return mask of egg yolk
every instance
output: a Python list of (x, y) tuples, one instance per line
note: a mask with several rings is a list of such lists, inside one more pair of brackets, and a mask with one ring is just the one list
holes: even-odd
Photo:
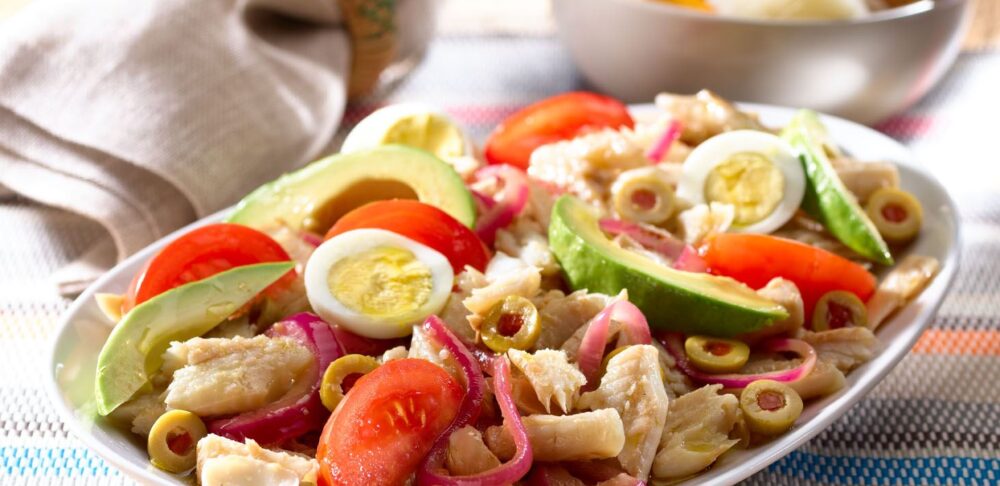
[(705, 198), (710, 202), (730, 203), (735, 209), (734, 223), (738, 226), (750, 225), (764, 219), (774, 211), (783, 198), (784, 176), (771, 160), (762, 154), (746, 152), (733, 155), (729, 159), (713, 168), (706, 179), (704, 189)]
[(389, 317), (406, 314), (420, 308), (429, 298), (433, 285), (431, 270), (408, 250), (394, 247), (376, 247), (340, 260), (329, 269), (327, 280), (329, 289), (332, 295), (345, 306), (356, 312), (375, 317)]
[(458, 157), (464, 155), (464, 141), (461, 131), (446, 119), (432, 114), (419, 114), (401, 118), (386, 130), (382, 143), (386, 144), (397, 143), (423, 149), (441, 158)]

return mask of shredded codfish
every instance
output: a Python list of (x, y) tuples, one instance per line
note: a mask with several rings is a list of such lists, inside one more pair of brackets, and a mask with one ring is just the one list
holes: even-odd
[(616, 409), (621, 416), (625, 429), (626, 442), (618, 458), (626, 472), (641, 480), (648, 478), (667, 417), (669, 402), (660, 373), (659, 352), (652, 345), (633, 345), (617, 354), (608, 362), (607, 369), (597, 390), (582, 395), (578, 401), (578, 408), (596, 410), (606, 408)]

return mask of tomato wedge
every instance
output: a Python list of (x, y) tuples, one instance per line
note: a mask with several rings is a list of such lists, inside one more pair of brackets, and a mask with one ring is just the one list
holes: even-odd
[(450, 262), (456, 275), (468, 265), (483, 272), (490, 259), (490, 254), (485, 245), (475, 233), (445, 212), (433, 206), (414, 200), (398, 200), (378, 201), (367, 204), (353, 210), (339, 219), (326, 235), (326, 239), (351, 230), (366, 228), (382, 229), (394, 232), (432, 248), (443, 254)]
[(874, 292), (876, 282), (874, 276), (863, 267), (842, 257), (822, 249), (792, 240), (761, 234), (719, 234), (710, 239), (702, 249), (702, 255), (712, 273), (732, 277), (756, 289), (765, 286), (772, 278), (782, 277), (795, 283), (802, 295), (805, 307), (805, 316), (811, 316), (816, 301), (825, 293), (835, 290), (851, 291), (865, 302)]
[(358, 380), (326, 423), (316, 452), (323, 483), (331, 486), (348, 485), (401, 485), (414, 472), (431, 449), (436, 439), (450, 424), (458, 412), (464, 393), (459, 383), (441, 367), (423, 359), (401, 359), (388, 362)]
[(503, 121), (492, 133), (486, 142), (484, 150), (487, 161), (492, 164), (507, 163), (524, 169), (528, 167), (531, 153), (539, 146), (572, 138), (587, 131), (604, 128), (634, 127), (634, 122), (625, 105), (610, 97), (588, 92), (571, 92), (544, 99), (518, 111)]
[[(242, 225), (227, 223), (220, 223), (197, 228), (183, 235), (169, 244), (153, 257), (133, 279), (126, 294), (122, 308), (123, 314), (135, 306), (165, 291), (193, 281), (200, 280), (235, 267), (266, 262), (289, 261), (290, 257), (281, 246), (266, 234)], [(273, 285), (271, 289), (282, 287), (294, 279), (294, 270)]]

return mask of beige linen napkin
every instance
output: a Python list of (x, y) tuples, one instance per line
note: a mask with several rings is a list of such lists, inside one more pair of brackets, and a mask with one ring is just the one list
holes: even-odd
[(95, 247), (79, 261), (54, 275), (64, 293), (77, 292), (113, 263), (184, 224), (225, 207), (255, 187), (316, 157), (331, 140), (344, 108), (351, 47), (335, 0), (37, 0), (3, 23), (0, 33), (0, 185), (37, 201), (69, 210), (98, 221), (110, 232), (111, 240)]

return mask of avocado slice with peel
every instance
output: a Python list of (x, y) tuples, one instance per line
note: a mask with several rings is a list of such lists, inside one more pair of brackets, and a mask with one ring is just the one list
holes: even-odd
[(282, 222), (292, 228), (323, 234), (342, 216), (351, 210), (366, 203), (386, 199), (415, 199), (439, 208), (470, 228), (475, 226), (475, 203), (469, 190), (453, 167), (426, 151), (400, 145), (385, 145), (375, 148), (334, 155), (319, 160), (262, 186), (242, 199), (226, 221), (266, 230)]
[(219, 324), (269, 286), (295, 267), (292, 261), (241, 266), (167, 291), (135, 307), (115, 326), (100, 352), (97, 363), (96, 386), (97, 413), (105, 417), (147, 385), (150, 379), (159, 369), (163, 361), (162, 355), (171, 342), (187, 340), (204, 334)]
[(749, 287), (731, 278), (676, 270), (639, 254), (619, 247), (610, 241), (598, 226), (598, 218), (593, 209), (575, 197), (563, 195), (554, 204), (549, 230), (550, 248), (558, 260), (571, 287), (575, 290), (581, 289), (613, 295), (624, 289), (628, 290), (629, 300), (643, 312), (652, 328), (681, 332), (687, 334), (704, 334), (721, 337), (733, 336), (762, 328), (775, 321), (787, 318), (787, 311), (781, 306), (759, 295)]
[(806, 175), (807, 185), (802, 204), (804, 210), (823, 224), (842, 243), (866, 259), (885, 265), (893, 265), (893, 258), (887, 245), (870, 219), (858, 203), (855, 197), (843, 184), (829, 160), (824, 145), (829, 137), (817, 114), (809, 110), (799, 110), (783, 132), (782, 137), (791, 144), (799, 157)]

